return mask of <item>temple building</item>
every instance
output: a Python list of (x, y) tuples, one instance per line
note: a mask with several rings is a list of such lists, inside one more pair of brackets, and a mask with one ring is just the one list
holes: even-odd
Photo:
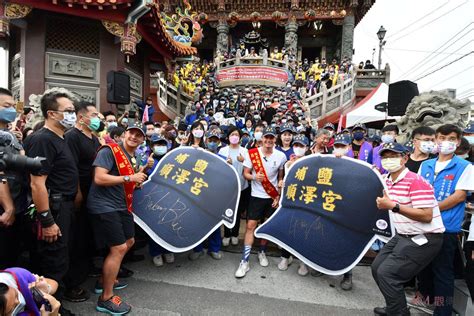
[(28, 105), (28, 99), (31, 94), (40, 94), (46, 89), (58, 86), (65, 87), (82, 98), (96, 104), (101, 111), (111, 110), (112, 106), (107, 103), (107, 72), (112, 71), (124, 71), (130, 75), (130, 91), (131, 99), (142, 99), (155, 92), (151, 75), (158, 71), (166, 71), (177, 59), (196, 54), (197, 50), (187, 42), (178, 40), (173, 36), (161, 15), (158, 1), (142, 0), (13, 0), (0, 2), (0, 58), (1, 70), (0, 86), (10, 88), (16, 100)]

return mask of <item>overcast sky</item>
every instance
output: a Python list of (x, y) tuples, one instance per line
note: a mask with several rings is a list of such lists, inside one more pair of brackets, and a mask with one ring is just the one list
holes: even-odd
[(391, 82), (406, 80), (416, 81), (420, 92), (450, 88), (457, 88), (457, 95), (462, 99), (467, 97), (474, 102), (474, 53), (469, 55), (422, 79), (418, 79), (474, 50), (474, 0), (377, 0), (356, 28), (354, 42), (355, 54), (353, 58), (354, 64), (372, 58), (373, 48), (376, 48), (373, 61), (377, 67), (378, 60), (379, 41), (376, 34), (382, 24), (387, 31), (385, 38), (387, 42), (382, 52), (382, 65), (389, 63), (391, 70)]

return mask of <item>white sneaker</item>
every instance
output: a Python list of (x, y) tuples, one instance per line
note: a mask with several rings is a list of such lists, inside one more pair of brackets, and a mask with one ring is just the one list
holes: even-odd
[(153, 257), (152, 262), (153, 260), (153, 264), (157, 267), (159, 267), (163, 266), (163, 259), (161, 255)]
[(240, 263), (238, 268), (236, 272), (235, 271), (235, 276), (236, 278), (240, 278), (244, 277), (249, 270), (249, 262), (242, 260)]
[(174, 255), (173, 253), (168, 253), (164, 254), (164, 261), (169, 264), (174, 263), (175, 260)]
[(216, 260), (221, 260), (222, 258), (222, 254), (219, 250), (219, 252), (211, 252), (209, 253), (212, 258)]
[(238, 237), (231, 237), (231, 243), (233, 246), (237, 246), (239, 242), (239, 241)]
[(286, 271), (293, 260), (292, 256), (291, 255), (288, 259), (283, 257), (281, 259), (280, 263), (278, 265), (278, 269), (282, 271)]
[(229, 246), (230, 242), (230, 238), (226, 237), (222, 239), (222, 246), (225, 247)]
[(300, 263), (300, 265), (298, 271), (297, 271), (300, 276), (306, 276), (309, 272), (308, 268), (307, 267), (304, 263)]
[(262, 267), (267, 267), (269, 264), (269, 262), (267, 258), (266, 259), (266, 255), (265, 252), (261, 251), (263, 252), (258, 252), (258, 256), (259, 262)]

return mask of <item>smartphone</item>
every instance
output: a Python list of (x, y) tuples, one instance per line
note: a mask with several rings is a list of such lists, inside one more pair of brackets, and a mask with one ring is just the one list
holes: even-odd
[(45, 310), (45, 311), (50, 312), (52, 311), (52, 307), (49, 301), (46, 299), (44, 297), (40, 290), (35, 287), (32, 287), (30, 290), (32, 294), (34, 300), (39, 310), (44, 304)]

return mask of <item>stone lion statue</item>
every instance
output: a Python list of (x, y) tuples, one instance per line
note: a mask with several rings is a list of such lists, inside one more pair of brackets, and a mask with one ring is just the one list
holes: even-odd
[(401, 133), (408, 139), (415, 128), (422, 126), (428, 126), (435, 129), (444, 124), (453, 124), (463, 129), (468, 121), (468, 114), (472, 105), (468, 100), (462, 101), (449, 97), (446, 93), (438, 91), (431, 91), (423, 93), (418, 96), (414, 97), (408, 106), (405, 115), (398, 120), (397, 123)]

